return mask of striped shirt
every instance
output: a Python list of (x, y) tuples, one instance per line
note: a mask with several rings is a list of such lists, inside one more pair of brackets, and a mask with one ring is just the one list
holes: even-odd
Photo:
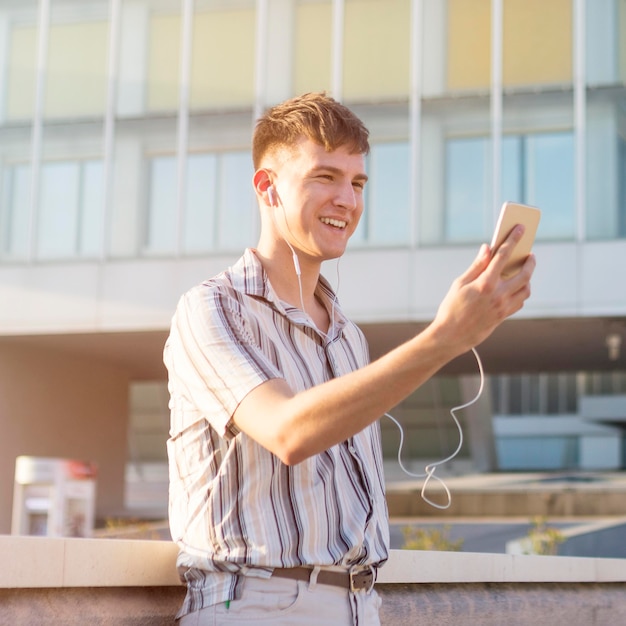
[(180, 299), (163, 356), (169, 373), (171, 425), (168, 449), (170, 472), (170, 524), (172, 536), (180, 548), (178, 567), (189, 588), (181, 614), (239, 597), (238, 575), (270, 576), (274, 566), (382, 564), (388, 556), (388, 518), (384, 490), (380, 429), (377, 422), (346, 441), (291, 467), (235, 427), (232, 416), (242, 399), (257, 386), (273, 378), (283, 378), (296, 393), (367, 365), (368, 346), (360, 330), (344, 316), (328, 283), (320, 276), (316, 293), (334, 319), (327, 335), (320, 332), (304, 312), (279, 300), (254, 252), (249, 249), (234, 267), (190, 290)]

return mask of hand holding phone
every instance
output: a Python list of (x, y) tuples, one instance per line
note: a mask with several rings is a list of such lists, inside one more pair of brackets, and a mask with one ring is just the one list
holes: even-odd
[(502, 278), (509, 278), (519, 272), (529, 254), (530, 254), (535, 237), (541, 214), (540, 209), (526, 205), (509, 202), (504, 202), (495, 229), (490, 247), (493, 255), (517, 224), (522, 224), (525, 228), (524, 234), (515, 247), (502, 273)]

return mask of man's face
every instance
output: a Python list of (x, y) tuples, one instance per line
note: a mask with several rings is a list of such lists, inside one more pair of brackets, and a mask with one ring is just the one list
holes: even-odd
[(364, 155), (351, 153), (343, 146), (332, 152), (326, 152), (322, 146), (308, 139), (304, 139), (286, 158), (280, 158), (274, 169), (274, 185), (281, 203), (271, 209), (276, 212), (274, 216), (279, 228), (279, 235), (287, 240), (299, 253), (318, 261), (336, 258), (342, 255), (349, 239), (356, 229), (363, 210), (363, 189), (367, 180)]

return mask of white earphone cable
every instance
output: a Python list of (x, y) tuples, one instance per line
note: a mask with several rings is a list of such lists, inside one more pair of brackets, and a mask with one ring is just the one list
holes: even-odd
[[(403, 472), (409, 476), (419, 478), (426, 478), (421, 489), (421, 496), (423, 500), (432, 506), (441, 510), (444, 510), (450, 507), (452, 498), (449, 489), (443, 480), (435, 475), (436, 468), (450, 461), (457, 456), (461, 449), (463, 444), (463, 433), (461, 425), (456, 415), (457, 412), (466, 408), (478, 401), (482, 394), (484, 386), (484, 372), (482, 362), (476, 348), (471, 348), (477, 362), (480, 375), (480, 384), (477, 394), (469, 402), (455, 407), (449, 411), (457, 427), (459, 435), (459, 442), (454, 452), (449, 456), (439, 461), (426, 465), (424, 473), (419, 474), (413, 473), (406, 469), (402, 460), (402, 452), (404, 441), (404, 432), (400, 423), (392, 416), (388, 412), (384, 415), (392, 420), (400, 430), (400, 440), (397, 457), (399, 465)], [(437, 481), (443, 488), (446, 494), (447, 502), (445, 505), (438, 504), (427, 497), (426, 492), (428, 486), (431, 480)]]

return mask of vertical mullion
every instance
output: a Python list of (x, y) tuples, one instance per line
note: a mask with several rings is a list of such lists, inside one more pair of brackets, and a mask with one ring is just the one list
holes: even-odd
[(332, 95), (336, 100), (341, 101), (343, 97), (343, 61), (345, 14), (345, 0), (333, 0), (332, 5), (332, 42), (331, 65), (331, 83)]
[(43, 120), (45, 101), (45, 84), (47, 72), (47, 61), (50, 25), (50, 0), (40, 0), (38, 16), (38, 32), (35, 89), (35, 97), (31, 138), (31, 179), (28, 236), (28, 260), (32, 262), (35, 258), (36, 250), (36, 239), (38, 210), (40, 190), (39, 191), (41, 169), (43, 127)]
[(107, 72), (107, 96), (103, 134), (103, 195), (101, 221), (100, 261), (105, 261), (110, 247), (110, 223), (113, 171), (113, 153), (116, 111), (117, 87), (117, 76), (119, 61), (120, 29), (120, 16), (121, 0), (110, 0)]
[[(269, 0), (256, 0), (256, 25), (255, 62), (254, 107), (253, 111), (252, 128), (254, 130), (256, 122), (262, 115), (267, 104), (268, 48), (269, 26)], [(215, 198), (215, 240), (219, 240), (218, 221), (218, 215), (220, 210), (219, 197), (216, 193)], [(253, 210), (251, 214), (256, 232), (260, 232), (260, 215), (258, 210)]]
[(573, 78), (574, 96), (575, 152), (575, 182), (576, 240), (581, 243), (586, 237), (585, 213), (586, 209), (586, 122), (586, 70), (585, 55), (586, 43), (585, 20), (585, 0), (574, 0), (573, 29), (573, 54), (574, 74)]
[(494, 224), (497, 218), (498, 208), (501, 192), (501, 185), (502, 169), (501, 165), (502, 151), (503, 97), (502, 75), (503, 59), (503, 0), (492, 0), (491, 9), (491, 111), (492, 173), (492, 207)]
[(193, 39), (193, 22), (194, 0), (183, 0), (182, 7), (180, 75), (177, 129), (177, 187), (176, 210), (176, 255), (180, 256), (183, 250), (183, 236), (187, 186), (186, 185), (189, 127), (190, 87), (191, 60)]
[(420, 192), (421, 168), (421, 113), (423, 55), (423, 47), (421, 35), (423, 24), (423, 0), (413, 0), (411, 4), (410, 53), (410, 93), (409, 97), (410, 167), (410, 224), (409, 243), (412, 250), (419, 246), (418, 227), (421, 209)]
[(267, 71), (268, 48), (269, 24), (269, 9), (268, 0), (257, 0), (256, 7), (256, 19), (255, 74), (254, 114), (253, 127), (255, 122), (262, 114), (266, 105), (266, 92), (268, 69)]

